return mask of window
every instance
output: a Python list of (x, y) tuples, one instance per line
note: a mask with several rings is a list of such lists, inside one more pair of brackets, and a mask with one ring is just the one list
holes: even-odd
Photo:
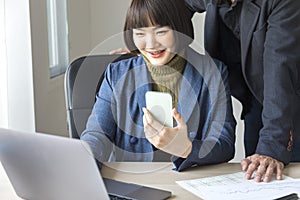
[(47, 0), (47, 5), (48, 27), (48, 37), (49, 55), (50, 73), (50, 77), (54, 77), (61, 74), (65, 72), (69, 62), (69, 55), (68, 34), (67, 11), (67, 0)]

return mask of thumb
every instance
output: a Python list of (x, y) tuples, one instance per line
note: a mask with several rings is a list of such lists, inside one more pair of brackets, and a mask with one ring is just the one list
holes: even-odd
[(171, 111), (173, 111), (173, 116), (176, 121), (178, 126), (180, 126), (185, 125), (185, 121), (183, 120), (182, 115), (178, 112), (177, 111), (175, 108)]

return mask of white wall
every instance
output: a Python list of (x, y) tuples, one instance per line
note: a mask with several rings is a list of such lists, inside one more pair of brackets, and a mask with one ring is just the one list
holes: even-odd
[(6, 36), (5, 27), (5, 4), (4, 0), (0, 0), (0, 127), (8, 127), (8, 108), (7, 87), (7, 64), (6, 51), (6, 47), (5, 34)]
[(70, 61), (72, 61), (80, 56), (89, 54), (92, 48), (92, 37), (91, 4), (91, 0), (69, 0), (67, 1), (68, 13), (69, 35), (69, 53)]
[(1, 108), (0, 112), (3, 112), (0, 117), (3, 117), (1, 125), (2, 127), (16, 129), (31, 132), (35, 130), (34, 111), (33, 83), (32, 79), (31, 40), (30, 26), (29, 5), (29, 1), (19, 0), (0, 0), (1, 10), (1, 21), (0, 25), (1, 31), (1, 56), (1, 74), (2, 83), (6, 88), (1, 87)]
[(125, 19), (126, 12), (126, 8), (127, 8), (131, 0), (91, 0), (91, 13), (92, 33), (92, 46), (95, 47), (100, 44), (105, 40), (116, 34), (118, 34), (122, 32)]
[(240, 102), (234, 98), (232, 98), (233, 102), (233, 111), (235, 118), (237, 122), (236, 133), (236, 145), (235, 143), (236, 150), (234, 160), (233, 158), (232, 162), (238, 162), (242, 160), (245, 156), (244, 157), (245, 153), (243, 142), (244, 138), (244, 125), (242, 120), (240, 120), (240, 118), (242, 110), (242, 106)]

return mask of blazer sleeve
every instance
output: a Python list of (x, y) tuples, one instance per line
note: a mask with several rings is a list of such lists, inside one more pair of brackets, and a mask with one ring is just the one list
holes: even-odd
[(221, 75), (222, 80), (218, 83), (214, 83), (214, 88), (218, 91), (218, 95), (212, 103), (208, 89), (203, 92), (202, 96), (204, 96), (199, 103), (199, 108), (202, 109), (208, 108), (205, 112), (205, 116), (201, 115), (200, 117), (205, 121), (203, 127), (199, 127), (198, 135), (192, 141), (192, 150), (188, 157), (184, 159), (184, 158), (173, 157), (173, 162), (177, 171), (181, 171), (194, 165), (203, 165), (220, 163), (229, 161), (234, 157), (235, 149), (235, 132), (236, 122), (233, 114), (231, 97), (228, 82), (228, 73), (224, 64), (218, 61), (215, 61), (218, 67)]
[(86, 141), (90, 146), (99, 167), (101, 168), (101, 163), (108, 160), (113, 147), (113, 143), (117, 126), (114, 119), (111, 107), (112, 103), (113, 96), (113, 92), (111, 84), (110, 67), (109, 65), (105, 73), (104, 79), (98, 92), (96, 96), (96, 101), (94, 105), (91, 113), (86, 124), (86, 128), (81, 135), (80, 139)]
[(300, 29), (298, 25), (300, 21), (300, 14), (299, 10), (300, 6), (300, 1), (290, 0), (280, 1), (282, 0), (275, 0), (271, 11), (267, 20), (266, 34), (265, 37), (263, 60), (264, 72), (264, 93), (262, 119), (264, 125), (260, 132), (259, 142), (257, 148), (256, 153), (264, 155), (270, 156), (286, 164), (289, 163), (291, 156), (291, 143), (293, 139), (293, 117), (297, 116), (293, 113), (293, 109), (295, 100), (295, 90), (298, 86), (299, 82), (300, 48)]

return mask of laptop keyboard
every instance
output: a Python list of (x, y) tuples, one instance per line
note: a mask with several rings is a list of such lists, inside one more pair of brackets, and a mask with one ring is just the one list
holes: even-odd
[(134, 199), (122, 196), (109, 193), (109, 196), (110, 200), (134, 200)]

